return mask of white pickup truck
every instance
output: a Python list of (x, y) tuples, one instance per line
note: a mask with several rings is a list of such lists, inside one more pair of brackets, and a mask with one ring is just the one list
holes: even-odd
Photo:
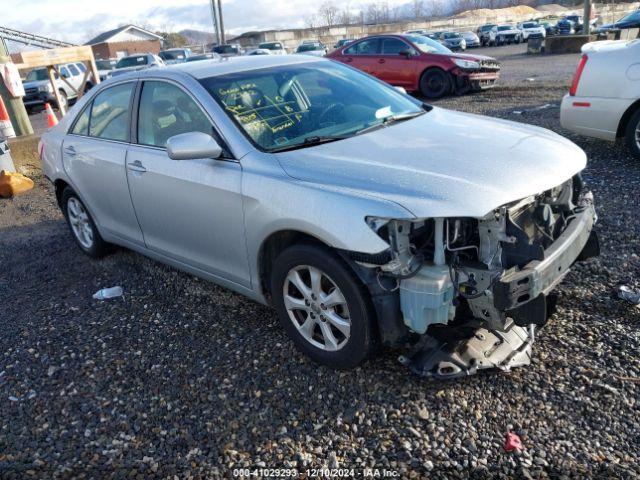
[[(24, 106), (30, 111), (38, 107), (43, 107), (45, 103), (57, 104), (52, 86), (46, 68), (37, 68), (28, 73), (23, 84), (25, 91), (25, 95), (23, 98)], [(87, 67), (81, 62), (72, 63), (57, 65), (58, 70), (66, 82), (55, 73), (55, 88), (58, 90), (63, 109), (67, 109), (69, 100), (77, 98), (77, 94), (74, 88), (77, 90), (81, 87), (83, 78)], [(87, 83), (86, 89), (92, 88), (93, 84), (90, 78)]]

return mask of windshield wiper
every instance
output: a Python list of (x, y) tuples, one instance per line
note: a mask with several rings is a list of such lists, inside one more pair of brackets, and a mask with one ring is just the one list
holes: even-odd
[(298, 143), (288, 145), (284, 145), (280, 147), (276, 147), (269, 150), (272, 153), (281, 152), (298, 149), (306, 147), (311, 146), (327, 143), (344, 139), (348, 138), (352, 135), (335, 135), (333, 136), (313, 136), (305, 137), (303, 141)]
[(385, 117), (378, 123), (369, 126), (357, 131), (356, 134), (359, 135), (385, 127), (391, 124), (414, 118), (418, 116), (423, 115), (427, 111), (419, 111), (415, 112), (393, 115)]

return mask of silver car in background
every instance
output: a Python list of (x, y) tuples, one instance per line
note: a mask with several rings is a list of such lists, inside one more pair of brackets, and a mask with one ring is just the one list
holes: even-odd
[[(583, 151), (565, 138), (541, 128), (429, 106), (368, 75), (333, 61), (299, 55), (281, 56), (268, 55), (186, 63), (162, 69), (147, 69), (104, 82), (81, 99), (56, 127), (43, 134), (40, 149), (45, 174), (55, 185), (55, 194), (79, 249), (96, 258), (120, 245), (237, 291), (256, 301), (275, 306), (282, 325), (299, 349), (319, 363), (339, 368), (356, 366), (383, 346), (413, 344), (414, 351), (403, 359), (415, 372), (448, 379), (492, 367), (507, 369), (528, 363), (536, 327), (546, 323), (548, 296), (575, 261), (597, 254), (594, 205), (579, 176), (587, 161)], [(469, 347), (452, 348), (453, 340)]]

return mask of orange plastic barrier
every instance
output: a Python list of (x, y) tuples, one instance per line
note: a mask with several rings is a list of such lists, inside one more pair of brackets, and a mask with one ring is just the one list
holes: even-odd
[(33, 188), (35, 183), (30, 179), (22, 174), (2, 171), (0, 174), (0, 197), (8, 198), (25, 192)]

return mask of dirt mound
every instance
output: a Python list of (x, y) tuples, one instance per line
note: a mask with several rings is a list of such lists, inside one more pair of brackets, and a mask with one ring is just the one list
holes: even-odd
[(529, 6), (513, 6), (515, 7), (510, 7), (498, 9), (487, 9), (485, 8), (465, 11), (460, 13), (452, 18), (478, 18), (496, 16), (500, 16), (504, 17), (524, 15), (529, 15), (538, 13), (537, 10)]
[(561, 5), (557, 4), (549, 4), (545, 5), (541, 5), (535, 8), (539, 11), (547, 13), (560, 13), (564, 12), (568, 10), (567, 8)]

